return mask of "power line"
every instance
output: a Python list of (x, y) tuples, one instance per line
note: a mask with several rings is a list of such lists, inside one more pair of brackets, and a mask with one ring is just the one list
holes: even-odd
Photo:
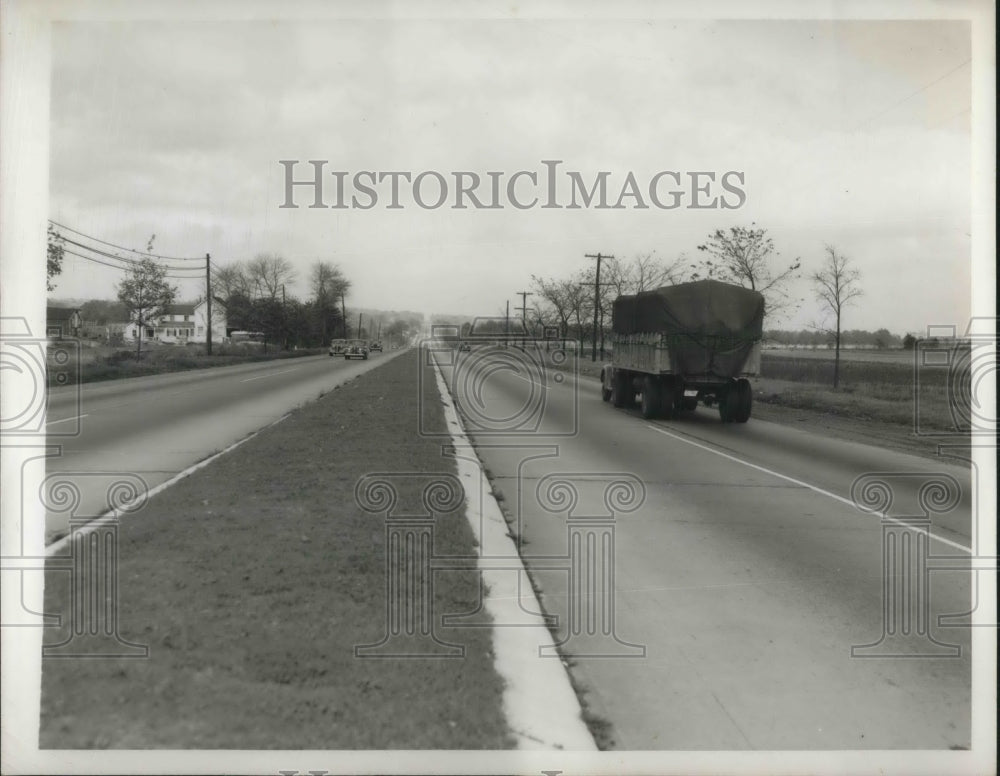
[[(92, 252), (98, 255), (124, 262), (131, 266), (137, 266), (141, 261), (131, 258), (117, 255), (70, 239), (66, 237), (60, 237), (62, 241)], [(176, 266), (157, 264), (164, 269), (182, 271), (197, 271), (198, 268), (187, 266)]]
[(68, 249), (64, 248), (64, 253), (74, 256), (121, 271), (127, 270), (128, 268), (102, 261), (91, 256), (87, 256)]
[(115, 244), (89, 235), (81, 231), (55, 221), (49, 218), (49, 223), (55, 226), (66, 230), (96, 242), (121, 250), (137, 254), (144, 257), (150, 257), (168, 261), (194, 261), (203, 262), (204, 258), (182, 257), (172, 257), (163, 255), (148, 253), (145, 254), (140, 251)]
[[(69, 255), (73, 256), (121, 271), (129, 271), (133, 266), (123, 266), (100, 260), (94, 257), (83, 254), (64, 248), (64, 252)], [(173, 279), (191, 280), (192, 279), (196, 280), (200, 279), (200, 275), (178, 275), (168, 273), (164, 276)]]
[[(592, 362), (596, 362), (598, 330), (598, 317), (600, 305), (600, 272), (602, 259), (614, 259), (614, 255), (604, 255), (599, 252), (598, 254), (585, 254), (585, 258), (596, 259), (596, 269), (594, 287), (594, 314), (593, 327), (592, 350)], [(603, 350), (603, 339), (602, 341), (602, 352)]]
[(523, 291), (514, 292), (522, 297), (522, 307), (516, 307), (515, 310), (520, 310), (522, 313), (522, 349), (524, 346), (524, 335), (527, 334), (526, 315), (527, 311), (526, 298), (534, 293), (521, 290)]

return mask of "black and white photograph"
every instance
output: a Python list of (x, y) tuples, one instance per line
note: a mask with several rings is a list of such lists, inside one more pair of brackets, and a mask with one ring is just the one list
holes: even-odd
[(0, 504), (2, 508), (2, 767), (3, 773), (971, 774), (996, 774), (996, 477), (995, 4), (985, 1), (456, 2), (11, 0), (0, 7)]

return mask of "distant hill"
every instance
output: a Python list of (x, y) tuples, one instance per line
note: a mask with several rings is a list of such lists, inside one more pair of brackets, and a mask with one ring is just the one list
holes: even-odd
[(383, 310), (360, 307), (353, 307), (348, 303), (347, 308), (348, 315), (362, 313), (366, 318), (379, 319), (390, 321), (394, 319), (413, 320), (422, 320), (424, 316), (423, 313), (411, 311)]
[(90, 300), (82, 298), (49, 298), (47, 301), (47, 306), (65, 308), (78, 308)]

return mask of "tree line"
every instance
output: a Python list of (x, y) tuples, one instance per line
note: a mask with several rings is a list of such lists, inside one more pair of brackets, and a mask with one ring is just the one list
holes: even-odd
[(752, 225), (748, 227), (734, 227), (726, 231), (717, 229), (698, 247), (696, 256), (681, 254), (672, 260), (664, 260), (653, 252), (626, 259), (619, 257), (606, 258), (601, 262), (599, 288), (597, 284), (597, 265), (593, 264), (565, 278), (532, 276), (532, 290), (535, 300), (529, 314), (533, 325), (556, 327), (563, 338), (584, 342), (594, 336), (594, 311), (597, 303), (597, 335), (602, 338), (610, 328), (612, 304), (618, 296), (636, 294), (666, 285), (711, 278), (757, 290), (764, 296), (768, 314), (773, 317), (793, 306), (797, 302), (788, 293), (788, 283), (799, 275), (801, 259), (783, 260), (767, 230)]
[[(768, 329), (764, 331), (764, 340), (766, 344), (797, 348), (815, 348), (835, 346), (834, 338), (829, 332), (813, 328), (797, 330), (777, 329)], [(873, 331), (854, 329), (841, 331), (841, 343), (844, 347), (883, 349), (903, 349), (905, 338), (891, 332), (884, 328)], [(912, 339), (912, 335), (905, 335)]]
[[(523, 323), (536, 333), (546, 328), (556, 328), (561, 338), (577, 340), (583, 346), (588, 339), (605, 353), (605, 337), (609, 334), (613, 301), (620, 295), (631, 295), (663, 286), (704, 279), (716, 279), (758, 291), (765, 299), (765, 320), (774, 320), (798, 307), (803, 302), (790, 294), (791, 282), (803, 276), (801, 257), (784, 258), (767, 230), (752, 224), (713, 231), (699, 246), (694, 257), (683, 254), (669, 261), (649, 253), (626, 259), (618, 257), (606, 258), (601, 266), (599, 284), (596, 263), (561, 279), (532, 276), (533, 306), (523, 313)], [(860, 273), (848, 258), (833, 246), (827, 245), (822, 259), (808, 277), (822, 316), (810, 326), (815, 342), (832, 343), (835, 350), (835, 388), (839, 371), (839, 353), (842, 344), (860, 344), (861, 335), (854, 333), (844, 340), (843, 319), (846, 311), (863, 293)], [(883, 329), (873, 335), (872, 347), (883, 341), (886, 347), (900, 346), (903, 342)]]
[(309, 296), (302, 301), (286, 290), (298, 279), (292, 263), (278, 254), (265, 253), (245, 262), (235, 262), (214, 271), (212, 297), (224, 305), (228, 328), (261, 333), (266, 341), (287, 349), (297, 347), (316, 347), (325, 345), (335, 336), (365, 336), (360, 333), (352, 334), (346, 318), (346, 299), (351, 283), (336, 264), (319, 261), (311, 265), (307, 278)]
[[(209, 291), (213, 304), (212, 322), (225, 320), (227, 331), (242, 330), (262, 338), (265, 346), (271, 345), (284, 349), (325, 347), (334, 338), (406, 337), (415, 324), (411, 321), (396, 319), (379, 329), (371, 322), (348, 320), (346, 300), (352, 284), (337, 264), (318, 260), (310, 266), (306, 279), (309, 296), (300, 300), (290, 291), (297, 278), (296, 270), (289, 260), (277, 254), (262, 253), (249, 260), (234, 262), (213, 268)], [(136, 343), (136, 357), (141, 357), (143, 329), (153, 326), (177, 300), (177, 287), (171, 284), (166, 270), (150, 256), (131, 263), (116, 288), (117, 303), (98, 300), (81, 307), (82, 318), (99, 321), (113, 317), (137, 323), (139, 332)], [(154, 236), (147, 245), (147, 253), (152, 254)]]

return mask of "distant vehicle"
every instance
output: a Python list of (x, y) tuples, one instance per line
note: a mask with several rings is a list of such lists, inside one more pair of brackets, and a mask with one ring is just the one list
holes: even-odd
[(330, 357), (343, 355), (348, 345), (348, 341), (345, 339), (335, 339), (331, 341), (328, 353)]
[(461, 351), (471, 351), (471, 344), (467, 341), (460, 342), (458, 350)]
[(379, 341), (375, 341), (377, 342), (372, 342), (369, 348), (370, 352), (378, 351), (379, 353), (383, 352), (383, 344)]
[(613, 304), (612, 362), (604, 365), (601, 372), (602, 398), (619, 408), (633, 405), (636, 394), (641, 394), (641, 411), (644, 418), (673, 417), (676, 413), (695, 410), (699, 403), (718, 407), (721, 421), (745, 423), (751, 416), (752, 388), (748, 378), (759, 373), (764, 299), (759, 292), (712, 279), (706, 279), (618, 297)]
[(346, 348), (343, 352), (344, 359), (359, 358), (367, 360), (369, 356), (369, 349), (367, 340), (358, 339), (347, 341)]

